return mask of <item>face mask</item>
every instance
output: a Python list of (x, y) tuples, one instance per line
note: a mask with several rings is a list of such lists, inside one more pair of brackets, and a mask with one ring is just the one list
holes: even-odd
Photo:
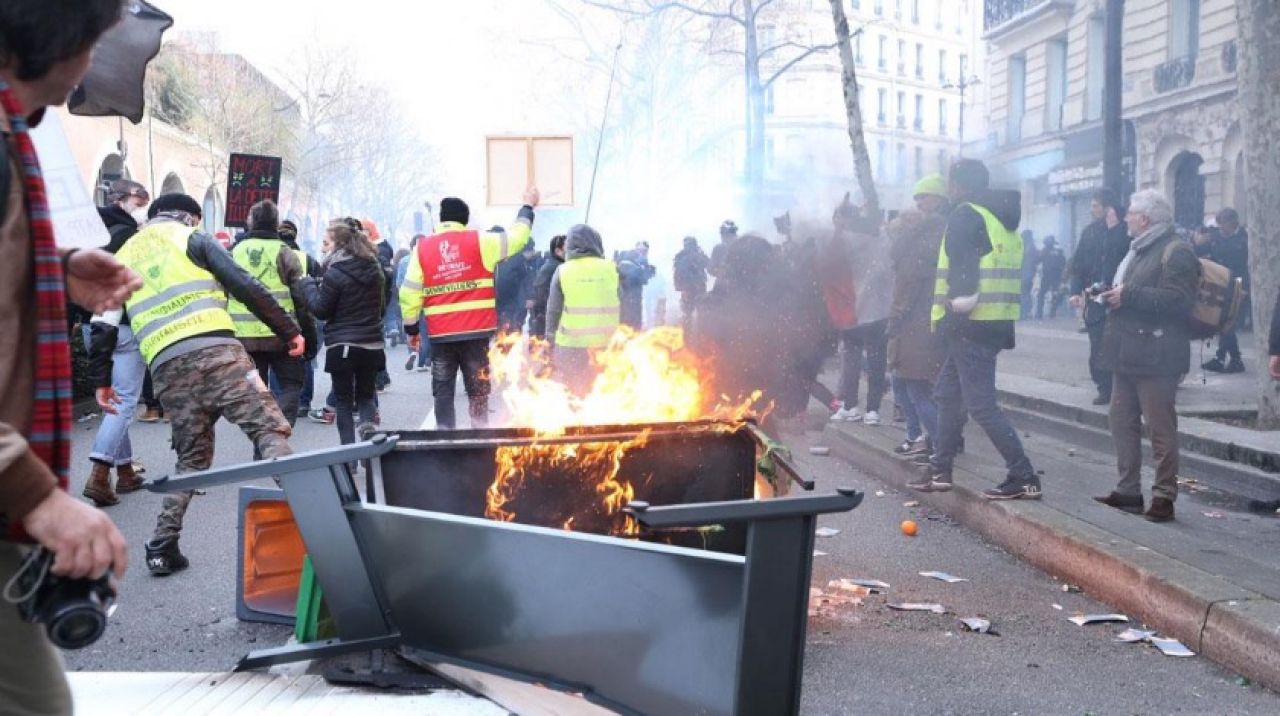
[(140, 225), (148, 221), (147, 211), (145, 207), (140, 207), (130, 212), (130, 216)]

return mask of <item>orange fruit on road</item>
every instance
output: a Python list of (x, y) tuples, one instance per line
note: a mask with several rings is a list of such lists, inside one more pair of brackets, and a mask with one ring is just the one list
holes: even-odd
[(907, 536), (915, 536), (918, 531), (918, 527), (915, 521), (911, 520), (904, 520), (900, 527), (903, 534)]

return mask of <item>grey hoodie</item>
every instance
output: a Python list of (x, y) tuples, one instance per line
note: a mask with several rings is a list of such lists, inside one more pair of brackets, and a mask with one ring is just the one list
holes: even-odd
[[(603, 258), (604, 254), (602, 238), (596, 230), (584, 224), (579, 224), (571, 227), (566, 235), (566, 262), (586, 257)], [(546, 338), (553, 342), (559, 325), (564, 306), (564, 296), (560, 281), (560, 267), (552, 277), (546, 315)]]

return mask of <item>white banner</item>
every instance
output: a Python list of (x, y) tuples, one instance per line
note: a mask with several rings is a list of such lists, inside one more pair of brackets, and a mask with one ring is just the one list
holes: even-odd
[(32, 130), (31, 135), (37, 149), (58, 245), (65, 248), (97, 248), (105, 246), (109, 240), (109, 235), (97, 211), (91, 195), (84, 184), (65, 135), (58, 112), (49, 109), (39, 127)]

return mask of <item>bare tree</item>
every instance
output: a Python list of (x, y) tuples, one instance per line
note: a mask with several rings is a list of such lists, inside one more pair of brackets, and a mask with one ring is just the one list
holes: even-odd
[(735, 32), (735, 44), (716, 50), (741, 58), (744, 83), (744, 121), (746, 145), (744, 173), (750, 193), (757, 197), (763, 189), (767, 93), (780, 77), (812, 55), (832, 50), (837, 43), (814, 44), (785, 32), (776, 32), (788, 12), (808, 5), (794, 0), (692, 0), (688, 2), (659, 0), (581, 0), (587, 5), (632, 16), (679, 12), (696, 16), (706, 22), (713, 40), (721, 36), (726, 28)]
[(1280, 290), (1280, 234), (1280, 154), (1274, 150), (1280, 143), (1280, 84), (1280, 5), (1274, 0), (1238, 0), (1237, 7), (1239, 60), (1238, 89), (1245, 142), (1245, 158), (1248, 181), (1249, 249), (1254, 323), (1258, 349), (1259, 410), (1257, 426), (1261, 429), (1280, 429), (1280, 382), (1271, 380), (1266, 370), (1271, 309)]
[(862, 126), (862, 114), (859, 102), (859, 91), (854, 58), (850, 40), (849, 23), (841, 0), (830, 0), (839, 53), (843, 69), (842, 83), (854, 169), (864, 201), (866, 214), (870, 216), (877, 215), (879, 208), (879, 199), (872, 175), (870, 160)]

